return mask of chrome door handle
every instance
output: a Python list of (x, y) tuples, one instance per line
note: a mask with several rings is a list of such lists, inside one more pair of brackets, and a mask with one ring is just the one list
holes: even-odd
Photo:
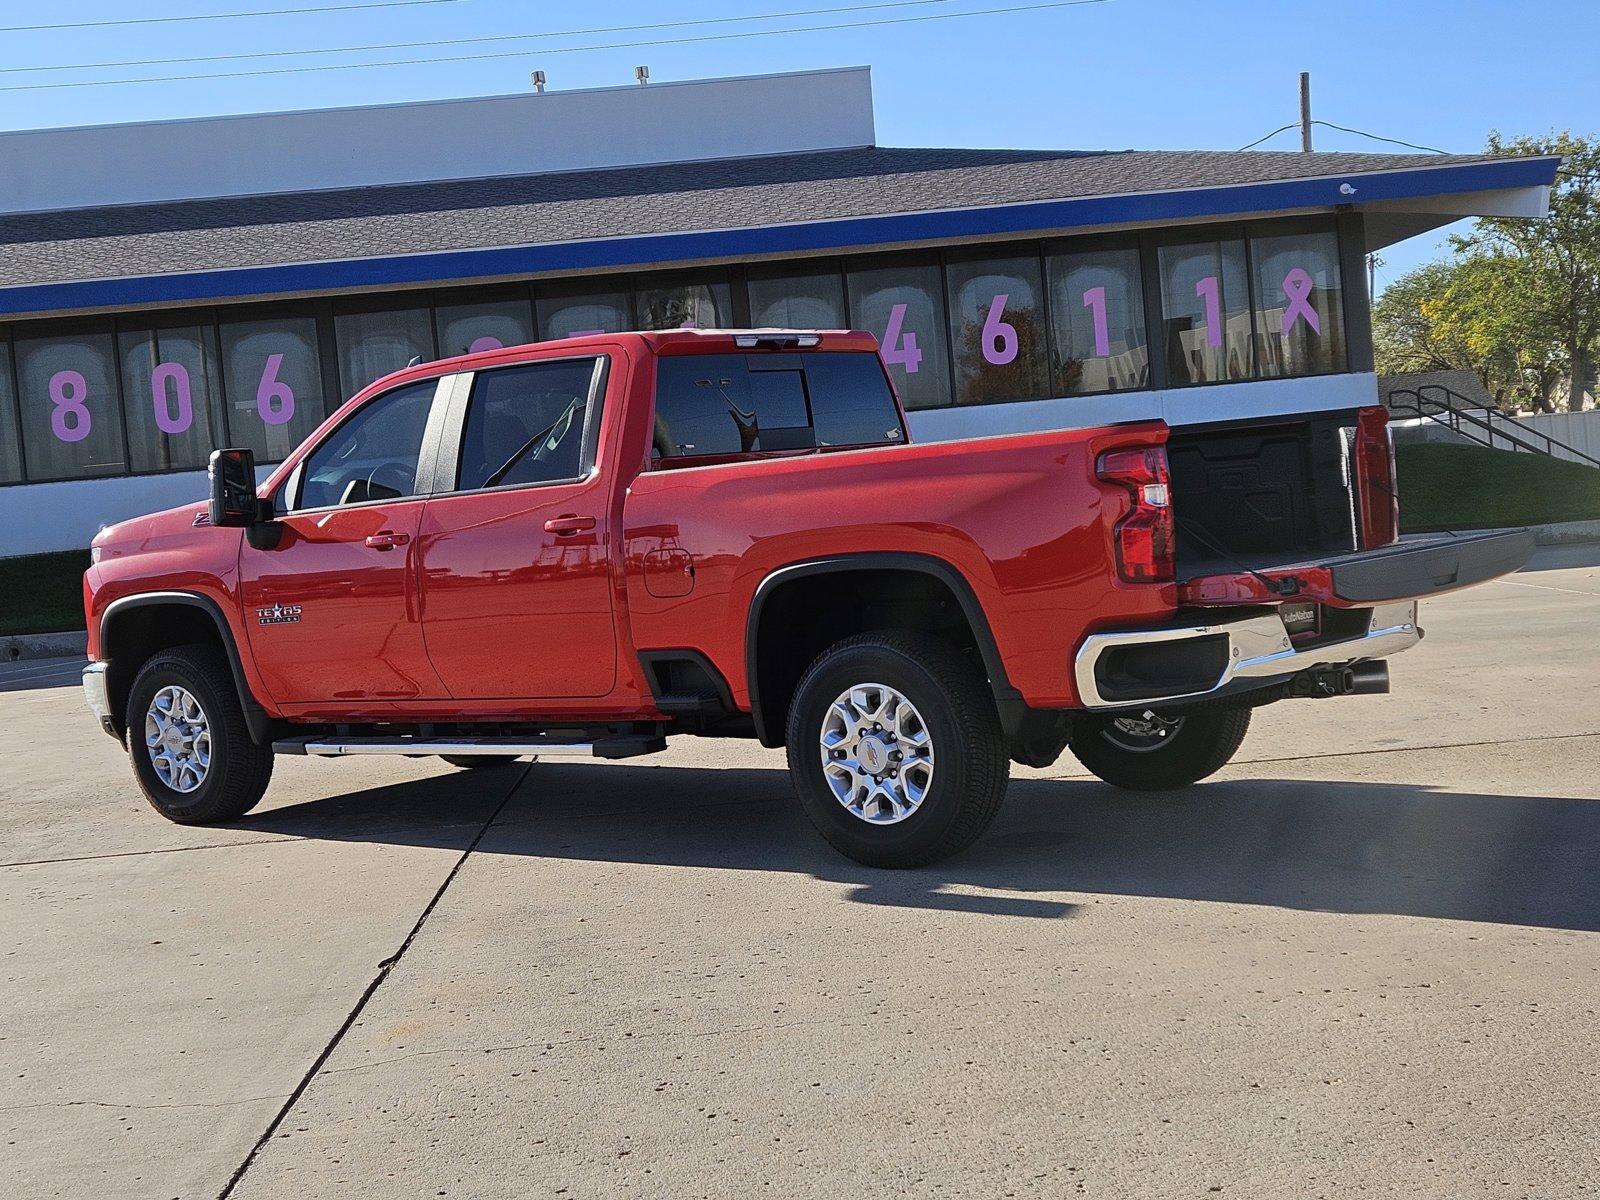
[(387, 551), (396, 547), (406, 545), (410, 540), (409, 535), (403, 532), (382, 531), (365, 537), (365, 545), (370, 548)]

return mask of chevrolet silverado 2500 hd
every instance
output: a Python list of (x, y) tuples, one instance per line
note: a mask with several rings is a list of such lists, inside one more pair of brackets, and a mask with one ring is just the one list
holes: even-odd
[(84, 583), (90, 642), (85, 694), (102, 727), (127, 745), (138, 782), (156, 810), (180, 823), (236, 819), (263, 797), (276, 755), (435, 754), (462, 768), (567, 754), (619, 758), (659, 751), (672, 733), (755, 738), (786, 749), (800, 804), (824, 837), (849, 857), (885, 867), (929, 863), (972, 843), (997, 811), (1012, 761), (1044, 766), (1068, 748), (1099, 778), (1129, 789), (1179, 788), (1215, 772), (1238, 750), (1254, 707), (1278, 700), (1388, 690), (1387, 659), (1419, 641), (1415, 599), (1516, 570), (1532, 547), (1524, 533), (1400, 543), (1386, 413), (1380, 407), (1171, 429), (1157, 422), (910, 445), (903, 414), (868, 333), (675, 331), (578, 337), (414, 366), (371, 385), (339, 409), (258, 488), (249, 450), (213, 454), (210, 501), (124, 522), (100, 533)]

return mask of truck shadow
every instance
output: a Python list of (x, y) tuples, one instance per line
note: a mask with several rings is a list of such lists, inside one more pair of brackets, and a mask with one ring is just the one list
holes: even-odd
[[(854, 902), (998, 915), (1061, 918), (1102, 894), (1264, 905), (1348, 914), (1388, 914), (1600, 931), (1600, 800), (1462, 793), (1389, 783), (1257, 779), (1218, 781), (1181, 793), (1134, 796), (1091, 781), (1015, 780), (998, 820), (975, 847), (943, 863), (913, 872), (876, 871), (845, 860), (822, 843), (799, 812), (784, 770), (539, 763), (528, 772), (476, 850), (484, 854), (805, 874), (847, 886)], [(512, 787), (519, 776), (508, 769), (468, 772), (295, 804), (251, 814), (239, 826), (309, 838), (464, 848), (472, 839), (454, 795), (483, 813), (487, 790)]]

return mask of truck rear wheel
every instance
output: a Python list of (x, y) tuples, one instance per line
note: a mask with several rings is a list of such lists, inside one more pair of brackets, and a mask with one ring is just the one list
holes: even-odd
[(982, 674), (947, 643), (922, 635), (887, 632), (850, 637), (825, 651), (805, 672), (792, 702), (786, 734), (789, 765), (802, 808), (824, 838), (844, 855), (869, 866), (904, 868), (934, 863), (969, 846), (993, 820), (1008, 784), (1008, 752), (992, 697)]
[(1250, 724), (1251, 709), (1242, 708), (1163, 715), (1154, 711), (1122, 716), (1082, 715), (1075, 722), (1069, 746), (1081, 763), (1099, 778), (1120, 788), (1139, 791), (1157, 791), (1181, 788), (1209, 776), (1228, 763), (1240, 747)]
[(131, 687), (127, 711), (128, 745), (135, 775), (149, 803), (167, 819), (183, 824), (204, 824), (238, 818), (256, 805), (266, 790), (274, 766), (272, 749), (253, 742), (228, 664), (217, 647), (191, 644), (158, 653), (142, 666)]

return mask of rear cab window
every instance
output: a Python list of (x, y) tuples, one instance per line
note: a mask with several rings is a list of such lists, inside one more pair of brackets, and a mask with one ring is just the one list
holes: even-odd
[(832, 448), (905, 444), (905, 431), (887, 379), (876, 354), (863, 351), (663, 355), (657, 358), (656, 403), (652, 458), (663, 465)]

